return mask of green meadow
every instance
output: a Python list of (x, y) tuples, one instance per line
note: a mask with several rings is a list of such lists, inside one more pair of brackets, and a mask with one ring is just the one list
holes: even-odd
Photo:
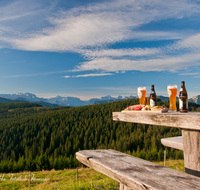
[[(93, 170), (89, 168), (78, 168), (78, 183), (77, 180), (77, 170), (73, 169), (57, 170), (35, 172), (31, 172), (32, 178), (30, 190), (64, 190), (68, 189), (77, 190), (112, 190), (119, 189), (119, 183), (108, 177)], [(10, 174), (6, 173), (5, 174), (1, 173), (0, 176), (0, 189), (11, 190), (29, 190), (29, 172), (22, 172), (20, 173), (14, 173)], [(184, 160), (166, 160), (166, 166), (184, 172)], [(162, 162), (154, 162), (161, 165), (165, 164)]]

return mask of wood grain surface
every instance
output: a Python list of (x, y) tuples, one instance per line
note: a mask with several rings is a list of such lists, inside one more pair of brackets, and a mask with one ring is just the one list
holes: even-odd
[(177, 112), (173, 113), (156, 113), (152, 112), (144, 113), (135, 112), (137, 113), (131, 112), (132, 113), (126, 112), (113, 112), (113, 120), (118, 121), (128, 122), (137, 123), (141, 123), (145, 124), (156, 125), (172, 127), (180, 128), (185, 129), (200, 130), (200, 112), (195, 112), (181, 113)]
[(161, 143), (165, 146), (172, 148), (179, 149), (179, 150), (183, 150), (183, 147), (182, 136), (179, 136), (175, 137), (165, 138), (161, 139)]
[(76, 153), (76, 158), (82, 163), (89, 167), (93, 168), (93, 169), (106, 175), (117, 181), (121, 184), (120, 187), (121, 188), (127, 187), (131, 189), (138, 190), (187, 190), (200, 189), (200, 178), (169, 168), (147, 161), (113, 150), (84, 150)]
[(186, 172), (200, 177), (200, 131), (182, 130), (183, 141), (184, 153), (184, 158), (185, 170)]

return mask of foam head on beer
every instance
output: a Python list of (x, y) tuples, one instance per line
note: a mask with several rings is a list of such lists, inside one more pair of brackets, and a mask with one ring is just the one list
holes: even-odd
[(146, 89), (146, 87), (138, 87), (138, 95), (140, 103), (140, 104), (145, 105)]

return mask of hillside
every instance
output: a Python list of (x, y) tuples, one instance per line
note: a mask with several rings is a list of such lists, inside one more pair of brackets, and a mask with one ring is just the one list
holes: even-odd
[(28, 103), (22, 102), (19, 102), (15, 103), (0, 103), (0, 110), (7, 110), (12, 109), (23, 108), (38, 107), (42, 107), (41, 105), (34, 103)]
[(5, 98), (0, 97), (0, 103), (7, 103), (20, 102), (29, 102), (21, 99), (15, 99), (13, 100)]
[[(73, 108), (32, 108), (20, 109), (19, 112), (3, 112), (0, 115), (0, 171), (5, 172), (13, 171), (14, 172), (26, 170), (31, 170), (54, 169), (73, 168), (79, 165), (74, 156), (75, 152), (84, 149), (99, 149), (103, 148), (108, 149), (115, 149), (124, 152), (149, 160), (162, 160), (164, 147), (160, 144), (160, 139), (164, 137), (169, 137), (181, 135), (181, 130), (173, 128), (118, 122), (112, 121), (112, 112), (116, 111), (120, 111), (126, 107), (134, 104), (138, 104), (138, 99), (130, 99), (116, 102), (96, 105)], [(182, 151), (177, 150), (167, 149), (167, 157), (176, 158), (183, 158)], [(190, 110), (198, 110), (200, 107), (194, 103), (190, 103)], [(162, 102), (158, 99), (158, 104), (164, 104), (168, 107), (168, 102)]]

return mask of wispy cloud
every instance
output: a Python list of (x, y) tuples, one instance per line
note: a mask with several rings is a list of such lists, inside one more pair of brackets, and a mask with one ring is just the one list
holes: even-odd
[(166, 56), (161, 59), (137, 60), (118, 59), (118, 60), (110, 58), (99, 58), (86, 62), (83, 63), (74, 70), (76, 71), (97, 70), (101, 70), (109, 72), (122, 71), (138, 70), (143, 71), (163, 71), (167, 70), (169, 71), (173, 71), (185, 68), (188, 68), (188, 66), (194, 66), (199, 65), (200, 55), (200, 54), (186, 54), (184, 55), (172, 57), (166, 57)]
[(192, 78), (200, 78), (200, 76), (195, 76)]
[(98, 73), (94, 74), (88, 74), (80, 75), (72, 76), (73, 78), (86, 77), (93, 77), (102, 76), (115, 75), (112, 73)]
[[(83, 6), (64, 11), (57, 10), (54, 16), (51, 12), (51, 3), (46, 7), (37, 0), (33, 3), (27, 4), (25, 0), (20, 0), (0, 8), (0, 37), (2, 44), (2, 48), (6, 44), (13, 48), (17, 49), (33, 51), (42, 51), (63, 52), (70, 51), (80, 53), (88, 60), (75, 67), (74, 71), (102, 71), (111, 72), (135, 70), (146, 71), (173, 71), (193, 66), (199, 65), (200, 55), (200, 34), (189, 36), (188, 32), (180, 31), (149, 31), (141, 30), (140, 27), (149, 23), (169, 19), (181, 19), (185, 17), (196, 16), (200, 16), (200, 4), (194, 1), (180, 0), (170, 0), (166, 1), (150, 0), (148, 2), (145, 0), (136, 1), (124, 0), (125, 1), (118, 0), (99, 3), (94, 3), (90, 6)], [(148, 48), (108, 49), (108, 44), (113, 44), (117, 42), (123, 42), (130, 39), (137, 41), (177, 39), (179, 41), (165, 47), (153, 48)], [(23, 18), (29, 26), (19, 30), (15, 30), (17, 27), (16, 21), (23, 23)], [(39, 25), (36, 21), (30, 25), (32, 17), (37, 14), (39, 15)], [(91, 74), (89, 75), (78, 75), (72, 77), (106, 76), (102, 74)], [(40, 73), (38, 74), (9, 76), (14, 77), (44, 75)], [(12, 21), (14, 27), (6, 27)], [(6, 30), (10, 30), (6, 36)], [(40, 23), (46, 23), (44, 26)], [(37, 25), (36, 29), (32, 27)]]
[(178, 75), (196, 75), (200, 74), (200, 73), (181, 73)]
[(130, 49), (132, 48), (125, 49), (125, 48), (123, 49), (110, 49), (92, 50), (88, 50), (86, 49), (80, 50), (80, 54), (81, 52), (86, 58), (90, 58), (94, 59), (96, 56), (96, 58), (101, 57), (119, 57), (128, 56), (135, 57), (142, 56), (153, 55), (159, 53), (159, 49), (157, 48), (143, 48), (145, 49), (139, 48)]
[[(22, 37), (17, 36), (13, 37), (9, 37), (4, 39), (6, 42), (11, 44), (13, 48), (35, 51), (76, 51), (76, 49), (91, 46), (99, 46), (117, 42), (128, 39), (146, 40), (151, 39), (179, 39), (183, 37), (180, 32), (158, 31), (135, 31), (138, 27), (151, 22), (171, 18), (177, 19), (197, 14), (200, 12), (200, 7), (197, 3), (185, 0), (178, 0), (174, 1), (170, 0), (166, 2), (154, 0), (149, 0), (148, 3), (144, 0), (138, 1), (132, 1), (126, 0), (122, 3), (120, 0), (116, 0), (111, 2), (97, 3), (90, 6), (74, 8), (66, 12), (57, 12), (57, 16), (51, 17), (50, 11), (45, 18), (49, 17), (49, 21), (52, 27), (46, 27), (39, 31), (31, 32), (29, 30), (28, 34)], [(25, 15), (25, 5), (24, 8), (21, 12)]]
[(24, 74), (15, 75), (5, 76), (0, 77), (2, 78), (12, 78), (27, 77), (39, 76), (52, 75), (53, 74), (66, 73), (70, 71), (66, 71), (62, 70), (64, 71), (56, 71), (44, 72), (38, 73)]
[(180, 41), (176, 44), (175, 43), (175, 47), (181, 49), (185, 48), (189, 50), (196, 51), (194, 50), (199, 51), (200, 49), (200, 33), (198, 33), (196, 34), (191, 36), (185, 39)]

